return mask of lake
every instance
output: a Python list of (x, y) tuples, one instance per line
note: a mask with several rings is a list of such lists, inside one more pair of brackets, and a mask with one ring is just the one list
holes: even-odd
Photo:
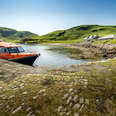
[(79, 58), (79, 60), (71, 58), (67, 55), (62, 53), (57, 52), (49, 50), (50, 48), (59, 47), (61, 46), (45, 46), (29, 45), (22, 45), (22, 46), (26, 51), (34, 53), (39, 53), (41, 54), (40, 57), (37, 58), (33, 65), (36, 66), (51, 66), (58, 67), (70, 65), (84, 63), (89, 61), (86, 60), (80, 60)]

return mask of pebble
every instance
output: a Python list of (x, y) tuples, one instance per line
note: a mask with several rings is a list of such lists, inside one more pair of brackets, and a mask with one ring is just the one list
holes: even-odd
[(15, 97), (15, 95), (11, 95), (10, 97), (9, 95), (9, 99), (11, 99)]
[(39, 93), (43, 93), (47, 90), (43, 89), (39, 91)]
[(71, 108), (73, 105), (72, 101), (69, 105)]
[(67, 99), (69, 95), (70, 94), (65, 94), (63, 97), (63, 99)]
[(32, 111), (28, 113), (27, 116), (31, 116), (32, 115)]
[(84, 102), (84, 98), (82, 96), (80, 99), (80, 104), (83, 104)]
[(28, 111), (29, 111), (33, 108), (31, 107), (29, 107), (25, 110)]
[(74, 109), (76, 110), (80, 108), (81, 105), (78, 103), (74, 105), (73, 108)]
[(74, 102), (76, 102), (78, 98), (78, 95), (75, 95), (73, 99)]
[(58, 107), (58, 112), (62, 112), (61, 111), (63, 107), (61, 106)]
[(89, 99), (85, 99), (85, 104), (89, 105)]
[(3, 87), (0, 87), (1, 90)]
[(73, 91), (72, 87), (70, 90), (69, 88), (69, 92), (72, 92)]
[(33, 98), (34, 100), (38, 98), (38, 96), (34, 96)]
[(71, 114), (71, 111), (70, 111), (66, 113), (67, 116)]
[(21, 94), (25, 95), (27, 94), (27, 91), (26, 91)]
[(22, 87), (20, 86), (24, 86), (24, 83), (21, 83), (19, 86)]
[(11, 113), (14, 114), (22, 109), (22, 106), (20, 106)]
[(69, 104), (72, 99), (72, 96), (70, 96), (67, 101), (67, 104)]
[(77, 113), (74, 113), (74, 116), (79, 116), (79, 115), (78, 111)]

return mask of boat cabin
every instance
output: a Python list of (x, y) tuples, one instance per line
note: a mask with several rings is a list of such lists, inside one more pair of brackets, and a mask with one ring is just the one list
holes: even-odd
[(16, 62), (32, 66), (37, 57), (41, 55), (40, 54), (30, 53), (26, 53), (24, 49), (20, 46), (15, 44), (3, 42), (0, 42), (0, 59), (3, 59)]
[(20, 46), (14, 44), (2, 42), (0, 42), (0, 53), (20, 53), (25, 52), (24, 49)]
[(23, 48), (21, 47), (7, 47), (9, 48), (1, 47), (0, 45), (0, 53), (20, 53), (25, 52)]

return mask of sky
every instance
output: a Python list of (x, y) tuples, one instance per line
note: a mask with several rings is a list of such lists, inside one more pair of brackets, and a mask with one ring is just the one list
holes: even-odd
[(87, 24), (109, 25), (116, 25), (116, 0), (0, 0), (0, 27), (6, 27), (15, 29), (20, 31), (24, 30), (30, 31), (34, 33), (36, 33), (40, 35), (46, 34), (56, 30), (61, 30), (70, 28), (75, 26)]

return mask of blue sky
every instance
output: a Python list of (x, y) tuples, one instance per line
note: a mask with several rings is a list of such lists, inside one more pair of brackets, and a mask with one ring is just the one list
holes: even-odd
[(6, 27), (13, 28), (19, 30), (26, 30), (31, 31), (40, 35), (42, 35), (56, 30), (60, 30), (70, 28), (74, 26), (85, 24), (93, 24), (112, 25), (116, 25), (116, 0), (0, 0), (0, 26), (2, 27)]

